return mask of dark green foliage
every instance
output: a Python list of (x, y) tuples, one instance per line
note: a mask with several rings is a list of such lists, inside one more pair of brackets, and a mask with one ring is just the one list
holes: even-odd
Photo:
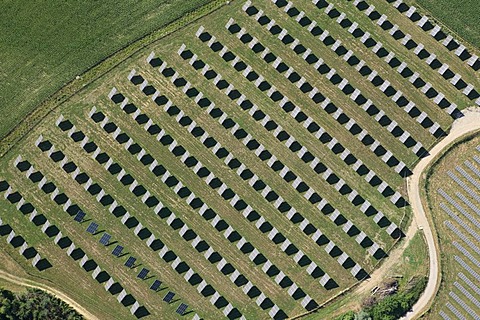
[(9, 319), (11, 319), (11, 312), (12, 302), (15, 298), (12, 292), (8, 291), (9, 290), (0, 289), (0, 320)]
[(416, 280), (412, 283), (412, 287), (396, 294), (387, 297), (378, 303), (369, 310), (367, 310), (372, 317), (373, 320), (392, 320), (397, 319), (404, 315), (414, 304), (419, 298), (423, 291), (425, 287), (427, 282), (427, 278), (421, 278)]
[(0, 294), (0, 319), (11, 320), (80, 320), (84, 318), (68, 305), (59, 299), (39, 289), (28, 289), (27, 292), (16, 295), (9, 291), (1, 289)]

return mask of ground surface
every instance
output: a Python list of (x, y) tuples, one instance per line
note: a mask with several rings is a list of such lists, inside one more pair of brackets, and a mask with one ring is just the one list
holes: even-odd
[(66, 83), (119, 49), (148, 33), (180, 17), (185, 13), (209, 1), (210, 0), (172, 1), (142, 1), (141, 6), (135, 1), (104, 1), (100, 2), (82, 1), (66, 2), (58, 1), (54, 3), (36, 2), (3, 1), (0, 5), (0, 27), (2, 31), (0, 38), (0, 84), (0, 111), (2, 115), (0, 126), (0, 138), (9, 131), (34, 108)]
[(430, 13), (435, 19), (448, 27), (464, 39), (469, 42), (475, 47), (480, 47), (480, 10), (478, 6), (478, 1), (474, 0), (462, 0), (458, 1), (444, 0), (415, 0), (418, 4), (430, 12)]
[[(189, 304), (187, 317), (220, 318), (224, 316), (254, 318), (293, 316), (309, 311), (359, 283), (367, 273), (376, 282), (380, 263), (390, 264), (384, 253), (407, 260), (411, 266), (397, 272), (409, 278), (423, 246), (410, 244), (404, 254), (391, 251), (402, 229), (407, 241), (413, 238), (416, 227), (408, 227), (413, 218), (408, 198), (406, 179), (420, 159), (444, 136), (453, 122), (455, 105), (462, 110), (477, 100), (479, 81), (474, 70), (385, 1), (373, 1), (378, 11), (421, 43), (473, 86), (470, 93), (450, 83), (413, 51), (376, 24), (375, 14), (367, 17), (362, 6), (356, 8), (352, 2), (334, 1), (335, 9), (325, 14), (326, 2), (298, 1), (285, 10), (286, 2), (236, 2), (147, 47), (98, 80), (49, 115), (1, 160), (0, 188), (5, 200), (0, 201), (1, 234), (13, 243), (1, 242), (7, 254), (37, 282), (60, 291), (101, 319), (127, 318), (138, 304), (144, 308), (137, 316), (175, 318), (179, 303)], [(356, 22), (374, 38), (366, 42), (357, 32), (351, 34), (340, 15)], [(52, 265), (39, 273), (32, 263), (34, 249)], [(98, 243), (104, 231), (113, 236), (110, 244), (105, 247)], [(78, 223), (72, 220), (79, 208), (86, 212), (86, 221)], [(117, 258), (110, 253), (117, 244), (124, 246), (125, 255)], [(155, 278), (163, 281), (159, 293), (148, 289)], [(130, 255), (138, 259), (133, 269), (127, 269), (123, 264)], [(177, 294), (171, 304), (160, 301), (169, 290)], [(143, 267), (151, 270), (146, 281), (135, 277)], [(85, 230), (92, 221), (100, 226), (93, 236)], [(23, 237), (31, 248), (20, 256)], [(398, 57), (388, 63), (384, 60), (389, 51)], [(381, 41), (384, 50), (374, 50), (373, 41)], [(396, 71), (401, 62), (408, 63), (408, 69)], [(125, 306), (108, 313), (119, 302)], [(122, 301), (122, 288), (128, 294)], [(10, 238), (12, 228), (17, 236)]]

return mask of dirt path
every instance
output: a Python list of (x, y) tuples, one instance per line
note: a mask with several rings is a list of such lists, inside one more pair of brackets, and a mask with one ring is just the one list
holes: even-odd
[(84, 317), (85, 319), (90, 320), (98, 320), (98, 318), (92, 314), (75, 301), (65, 294), (55, 289), (40, 283), (31, 280), (18, 277), (10, 274), (1, 270), (0, 271), (0, 278), (12, 283), (18, 285), (26, 287), (35, 288), (43, 290), (55, 296), (68, 304)]
[(455, 121), (448, 136), (441, 141), (430, 151), (430, 155), (422, 159), (415, 167), (411, 176), (407, 178), (408, 191), (409, 199), (413, 214), (413, 220), (406, 233), (401, 245), (390, 252), (387, 260), (376, 270), (371, 274), (371, 278), (360, 285), (354, 291), (358, 293), (364, 293), (371, 290), (382, 282), (394, 265), (400, 261), (402, 255), (412, 238), (420, 227), (423, 229), (424, 235), (427, 242), (429, 258), (429, 279), (425, 291), (409, 313), (402, 319), (413, 319), (419, 316), (428, 309), (438, 289), (440, 278), (440, 272), (439, 257), (434, 236), (423, 206), (422, 199), (420, 193), (420, 182), (425, 170), (428, 169), (435, 157), (443, 151), (448, 145), (462, 136), (476, 130), (480, 129), (480, 111), (478, 108), (464, 111), (465, 116)]

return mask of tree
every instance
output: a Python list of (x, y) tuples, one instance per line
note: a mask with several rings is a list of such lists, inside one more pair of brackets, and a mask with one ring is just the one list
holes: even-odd
[(9, 291), (2, 288), (0, 288), (0, 320), (3, 320), (10, 319), (11, 314), (12, 302), (13, 301), (15, 297), (12, 292)]

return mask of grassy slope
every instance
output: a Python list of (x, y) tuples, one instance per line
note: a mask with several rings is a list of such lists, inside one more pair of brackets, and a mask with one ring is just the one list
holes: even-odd
[(172, 0), (155, 0), (142, 1), (140, 5), (131, 0), (119, 2), (109, 0), (100, 2), (82, 1), (67, 2), (58, 0), (53, 4), (42, 1), (31, 2), (3, 1), (0, 7), (0, 29), (3, 30), (0, 36), (0, 84), (0, 111), (3, 116), (0, 125), (0, 138), (9, 131), (36, 106), (74, 77), (100, 61), (117, 50), (146, 34), (182, 16), (185, 13), (212, 0), (192, 0), (188, 1)]
[(474, 0), (463, 0), (459, 1), (443, 0), (416, 0), (417, 3), (427, 10), (439, 21), (447, 26), (466, 40), (476, 47), (480, 47), (480, 16), (478, 13), (478, 1)]

